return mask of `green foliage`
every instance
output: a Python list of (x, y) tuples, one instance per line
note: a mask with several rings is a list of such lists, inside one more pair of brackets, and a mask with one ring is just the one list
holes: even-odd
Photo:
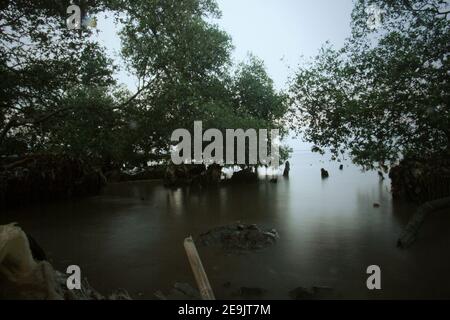
[(263, 62), (253, 57), (248, 63), (240, 65), (235, 75), (230, 72), (233, 68), (230, 57), (232, 46), (230, 37), (210, 20), (221, 16), (215, 0), (127, 0), (81, 1), (82, 12), (90, 15), (107, 10), (114, 13), (121, 26), (122, 54), (127, 68), (138, 80), (137, 92), (133, 92), (116, 85), (113, 76), (116, 68), (101, 46), (90, 37), (91, 30), (70, 31), (65, 27), (66, 5), (58, 1), (16, 1), (4, 3), (0, 16), (1, 40), (0, 65), (0, 149), (3, 154), (20, 154), (40, 151), (69, 154), (89, 159), (109, 168), (124, 166), (145, 166), (148, 161), (164, 159), (168, 154), (171, 132), (179, 127), (192, 128), (195, 120), (202, 120), (205, 128), (280, 128), (285, 135), (282, 119), (287, 108), (285, 95), (277, 92), (265, 70)]
[(273, 81), (267, 74), (263, 61), (258, 59), (254, 56), (250, 56), (250, 60), (248, 64), (240, 64), (234, 80), (232, 90), (234, 95), (233, 100), (235, 109), (238, 113), (247, 114), (260, 119), (263, 119), (270, 123), (282, 118), (286, 111), (286, 96), (282, 94), (277, 93), (273, 85)]
[(119, 18), (124, 26), (121, 32), (123, 46), (122, 51), (130, 70), (138, 77), (139, 83), (138, 95), (134, 100), (139, 109), (139, 127), (155, 134), (142, 136), (140, 144), (143, 152), (150, 155), (156, 152), (162, 154), (168, 150), (171, 133), (179, 127), (192, 129), (194, 121), (202, 120), (205, 128), (255, 128), (281, 126), (275, 123), (284, 115), (285, 99), (276, 93), (262, 63), (254, 58), (248, 65), (242, 64), (236, 75), (232, 75), (227, 71), (231, 68), (230, 55), (232, 47), (230, 36), (204, 18), (219, 17), (220, 13), (215, 2), (202, 0), (176, 1), (154, 1), (125, 1), (127, 16)]
[[(298, 131), (316, 145), (316, 151), (330, 149), (336, 158), (348, 151), (355, 162), (365, 167), (393, 163), (405, 156), (422, 157), (448, 151), (450, 139), (449, 77), (450, 63), (449, 59), (450, 23), (447, 17), (449, 12), (443, 1), (433, 0), (421, 0), (409, 1), (357, 0), (352, 16), (352, 36), (347, 42), (343, 49), (337, 50), (326, 44), (310, 65), (300, 68), (290, 90), (294, 114), (298, 120)], [(375, 4), (384, 12), (382, 29), (370, 30), (367, 25), (368, 14), (365, 9)]]
[[(76, 88), (109, 86), (114, 82), (112, 76), (114, 69), (111, 62), (105, 55), (103, 48), (89, 39), (90, 34), (87, 30), (79, 33), (71, 32), (65, 27), (66, 6), (59, 1), (29, 1), (18, 0), (2, 2), (3, 7), (0, 13), (0, 114), (0, 151), (7, 154), (21, 151), (13, 146), (18, 143), (22, 152), (33, 151), (34, 146), (43, 143), (47, 138), (41, 129), (42, 124), (52, 117), (68, 111), (62, 105), (69, 92)], [(101, 6), (100, 1), (84, 1), (86, 10), (92, 2), (98, 10)]]

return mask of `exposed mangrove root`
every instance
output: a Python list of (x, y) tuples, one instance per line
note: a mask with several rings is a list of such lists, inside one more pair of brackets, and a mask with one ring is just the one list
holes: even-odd
[(191, 186), (198, 187), (216, 185), (220, 183), (222, 174), (222, 166), (215, 164), (210, 165), (207, 167), (203, 164), (192, 164), (190, 165), (184, 164), (180, 165), (169, 165), (166, 170), (164, 178), (164, 186), (171, 188), (176, 188), (186, 186)]
[(391, 186), (392, 194), (394, 199), (402, 199), (415, 202), (419, 204), (438, 199), (450, 196), (450, 158), (447, 156), (437, 156), (426, 159), (405, 159), (401, 161), (399, 165), (391, 168), (389, 175), (391, 182)]
[(164, 179), (166, 170), (166, 165), (154, 165), (141, 169), (137, 169), (126, 171), (121, 170), (117, 169), (112, 170), (105, 173), (105, 176), (108, 182), (112, 182), (139, 181), (147, 180)]
[(23, 204), (53, 200), (66, 199), (73, 197), (95, 195), (97, 194), (106, 182), (105, 178), (100, 170), (95, 168), (86, 161), (65, 155), (41, 154), (28, 155), (14, 162), (4, 163), (4, 160), (0, 164), (0, 207), (5, 206), (23, 205)]
[(397, 246), (402, 248), (406, 248), (412, 245), (412, 244), (416, 239), (420, 228), (424, 221), (426, 216), (431, 213), (445, 208), (450, 208), (450, 197), (447, 197), (427, 202), (422, 205), (418, 208), (416, 212), (408, 223), (400, 237), (397, 242)]

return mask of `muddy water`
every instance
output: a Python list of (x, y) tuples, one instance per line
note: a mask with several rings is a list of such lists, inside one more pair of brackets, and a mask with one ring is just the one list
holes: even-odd
[[(375, 172), (363, 172), (347, 162), (341, 172), (337, 163), (329, 162), (310, 152), (295, 152), (291, 161), (291, 176), (289, 180), (282, 179), (276, 184), (265, 182), (255, 185), (228, 186), (215, 189), (197, 191), (186, 189), (174, 191), (164, 189), (159, 181), (110, 184), (100, 196), (71, 202), (57, 203), (5, 212), (0, 215), (0, 223), (17, 221), (38, 240), (48, 253), (54, 265), (61, 270), (72, 264), (77, 264), (92, 285), (104, 293), (120, 288), (126, 288), (134, 298), (153, 298), (156, 289), (167, 293), (176, 280), (196, 285), (182, 245), (185, 236), (200, 234), (216, 226), (239, 221), (277, 229), (281, 238), (275, 246), (256, 253), (240, 255), (224, 255), (219, 250), (199, 247), (199, 251), (217, 298), (239, 298), (234, 294), (241, 286), (264, 288), (266, 292), (263, 298), (285, 299), (289, 297), (288, 292), (296, 287), (325, 286), (334, 288), (333, 298), (450, 298), (450, 213), (446, 212), (436, 214), (425, 223), (417, 243), (409, 250), (397, 250), (395, 242), (415, 206), (407, 204), (393, 204), (389, 190), (389, 181), (380, 182)], [(373, 264), (380, 265), (382, 273), (382, 290), (374, 292), (366, 289), (366, 268)], [(320, 167), (328, 169), (331, 178), (324, 180), (320, 178)], [(379, 209), (372, 206), (375, 202), (380, 204)], [(229, 281), (232, 286), (224, 286)]]

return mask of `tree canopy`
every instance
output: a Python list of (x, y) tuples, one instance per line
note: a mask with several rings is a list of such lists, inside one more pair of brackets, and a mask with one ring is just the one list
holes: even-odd
[(285, 134), (283, 117), (287, 109), (286, 95), (276, 90), (261, 61), (254, 57), (236, 67), (231, 61), (232, 44), (230, 36), (212, 21), (221, 15), (215, 0), (104, 0), (78, 1), (84, 16), (105, 12), (113, 14), (120, 28), (121, 52), (126, 68), (137, 79), (138, 85), (134, 92), (117, 82), (114, 77), (118, 67), (92, 35), (92, 29), (68, 30), (66, 23), (66, 5), (57, 0), (11, 0), (2, 3), (0, 18), (0, 70), (0, 150), (3, 155), (22, 154), (44, 151), (70, 154), (91, 159), (108, 166), (144, 165), (151, 160), (160, 160), (167, 156), (172, 131), (178, 128), (192, 128), (195, 120), (203, 120), (205, 128), (279, 128)]
[[(407, 0), (401, 1), (379, 0), (356, 0), (352, 16), (352, 34), (342, 49), (336, 49), (327, 43), (309, 65), (303, 66), (298, 70), (290, 89), (292, 113), (298, 120), (295, 129), (315, 145), (314, 151), (332, 150), (333, 158), (338, 159), (348, 153), (355, 162), (367, 168), (392, 164), (404, 157), (416, 157), (423, 158), (449, 151), (450, 142), (450, 110), (449, 105), (450, 83), (450, 23), (448, 17), (450, 13), (448, 3), (440, 0)], [(368, 22), (373, 11), (366, 9), (377, 8), (381, 18), (381, 26), (374, 30)]]

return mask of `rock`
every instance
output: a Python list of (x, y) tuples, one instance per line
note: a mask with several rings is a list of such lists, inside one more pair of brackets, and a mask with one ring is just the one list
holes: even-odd
[(160, 291), (155, 292), (154, 296), (161, 300), (201, 300), (201, 296), (198, 290), (193, 288), (192, 286), (186, 283), (176, 282), (171, 290), (169, 294), (165, 295)]
[(230, 180), (231, 182), (242, 183), (253, 183), (258, 181), (258, 177), (257, 173), (250, 168), (245, 168), (239, 171), (235, 172), (234, 172)]
[(262, 234), (257, 230), (249, 230), (251, 231), (247, 232), (245, 236), (247, 240), (257, 242), (257, 241), (261, 241)]
[(185, 283), (176, 282), (174, 286), (174, 288), (188, 297), (195, 298), (200, 298), (200, 296), (199, 291), (195, 289), (191, 286), (189, 284)]
[(308, 300), (326, 298), (331, 298), (333, 293), (333, 288), (329, 287), (314, 286), (310, 288), (298, 287), (288, 293), (293, 300)]
[(258, 226), (255, 224), (250, 224), (252, 225), (248, 225), (247, 228), (251, 230), (260, 230)]
[(266, 290), (260, 288), (242, 287), (241, 287), (238, 292), (238, 295), (244, 298), (259, 298), (263, 296), (266, 292)]
[(290, 297), (294, 300), (310, 300), (314, 298), (314, 294), (312, 291), (312, 290), (304, 288), (305, 287), (298, 287), (293, 290), (289, 292)]
[(322, 179), (328, 178), (329, 176), (329, 175), (328, 171), (323, 168), (321, 168), (321, 175)]
[[(110, 295), (107, 300), (132, 300), (132, 299), (127, 291), (123, 289), (118, 289), (120, 290), (117, 290)], [(139, 296), (142, 296), (142, 293), (140, 293)]]
[(239, 223), (230, 225), (219, 227), (213, 229), (207, 232), (202, 234), (198, 237), (198, 241), (201, 245), (208, 246), (218, 246), (229, 252), (259, 250), (275, 244), (279, 237), (278, 233), (273, 229), (269, 230), (265, 230), (255, 225), (246, 225)]
[(271, 242), (275, 242), (278, 238), (278, 236), (276, 232), (275, 233), (269, 232), (263, 232), (262, 234), (265, 238), (265, 240)]

